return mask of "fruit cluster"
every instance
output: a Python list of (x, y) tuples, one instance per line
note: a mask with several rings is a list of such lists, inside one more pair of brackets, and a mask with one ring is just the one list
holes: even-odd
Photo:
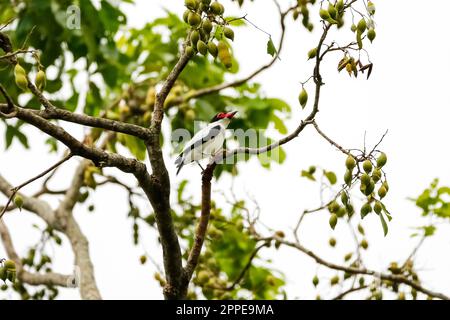
[(225, 38), (234, 41), (234, 31), (229, 27), (227, 22), (223, 17), (225, 9), (218, 1), (211, 2), (211, 0), (185, 0), (185, 5), (187, 8), (183, 15), (183, 20), (191, 26), (189, 37), (189, 41), (185, 48), (185, 53), (190, 56), (194, 56), (198, 53), (205, 56), (209, 54), (213, 57), (218, 58), (226, 68), (232, 68), (232, 56)]

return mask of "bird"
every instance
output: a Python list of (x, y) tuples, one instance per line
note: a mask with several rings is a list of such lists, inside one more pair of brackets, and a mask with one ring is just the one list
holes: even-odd
[(195, 161), (203, 171), (204, 170), (198, 161), (214, 154), (222, 148), (225, 138), (225, 131), (231, 120), (236, 115), (237, 111), (231, 112), (220, 112), (215, 115), (206, 127), (198, 131), (190, 141), (186, 143), (184, 149), (180, 154), (175, 161), (175, 163), (177, 170), (176, 174), (178, 175), (184, 165), (191, 163)]

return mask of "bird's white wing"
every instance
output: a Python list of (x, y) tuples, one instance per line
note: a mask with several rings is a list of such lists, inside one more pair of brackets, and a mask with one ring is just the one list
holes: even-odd
[(217, 136), (222, 129), (223, 129), (221, 125), (217, 123), (211, 123), (206, 127), (197, 132), (193, 137), (186, 145), (183, 151), (183, 153), (185, 153), (206, 143)]

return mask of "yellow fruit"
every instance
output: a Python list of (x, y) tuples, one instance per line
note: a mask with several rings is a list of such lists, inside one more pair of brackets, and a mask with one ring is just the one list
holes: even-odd
[(16, 270), (16, 265), (14, 261), (12, 260), (6, 260), (2, 263), (4, 264), (4, 268), (7, 270), (13, 271)]
[(208, 52), (208, 48), (206, 44), (207, 43), (205, 43), (201, 40), (200, 39), (197, 43), (197, 51), (203, 55), (206, 55)]
[(230, 68), (232, 65), (232, 58), (227, 46), (225, 42), (223, 41), (219, 41), (218, 46), (218, 56), (220, 60), (225, 66), (226, 68)]
[(43, 70), (39, 70), (36, 75), (35, 84), (37, 88), (41, 91), (45, 88), (46, 82), (46, 75), (44, 71)]
[[(26, 74), (19, 73), (15, 73), (15, 82), (16, 84), (21, 90), (26, 91), (27, 91), (28, 87), (28, 81), (25, 75)], [(16, 67), (18, 66), (17, 64)], [(20, 65), (19, 67), (21, 68)]]
[(316, 57), (317, 53), (317, 47), (316, 47), (312, 49), (308, 52), (308, 59), (314, 59), (312, 58)]
[(21, 211), (24, 202), (22, 197), (21, 196), (17, 194), (14, 198), (14, 202), (18, 209), (19, 208)]
[(285, 237), (285, 233), (283, 231), (279, 230), (280, 231), (276, 231), (275, 234), (277, 237), (283, 238)]
[(305, 108), (308, 100), (308, 95), (307, 91), (303, 88), (302, 89), (299, 96), (299, 99), (300, 105), (303, 107), (301, 108)]
[(208, 42), (208, 45), (207, 43), (209, 53), (215, 58), (217, 57), (218, 53), (218, 49), (216, 45), (211, 41), (212, 42)]
[(338, 218), (336, 214), (331, 214), (330, 218), (329, 219), (329, 223), (331, 228), (334, 230), (337, 223)]
[(155, 87), (150, 87), (147, 92), (146, 97), (145, 104), (148, 106), (152, 107), (154, 105), (156, 98), (156, 91)]
[(201, 21), (201, 19), (200, 15), (194, 12), (190, 12), (188, 16), (188, 23), (192, 26), (194, 27), (199, 25)]
[(224, 33), (225, 37), (233, 41), (234, 39), (234, 32), (231, 28), (225, 27), (223, 31), (224, 31)]

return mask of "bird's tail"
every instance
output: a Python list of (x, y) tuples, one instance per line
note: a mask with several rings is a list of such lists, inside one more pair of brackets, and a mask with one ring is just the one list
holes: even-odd
[(182, 154), (181, 153), (175, 161), (175, 164), (177, 168), (176, 176), (177, 175), (178, 175), (184, 165), (184, 159)]

